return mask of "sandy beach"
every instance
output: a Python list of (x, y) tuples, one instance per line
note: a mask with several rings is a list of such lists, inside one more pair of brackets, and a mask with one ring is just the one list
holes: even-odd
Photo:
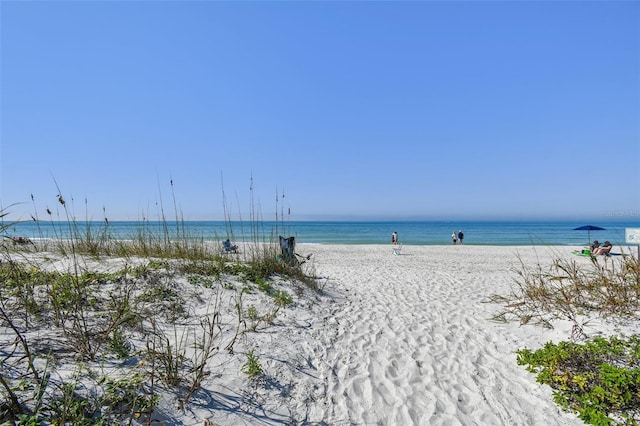
[(330, 311), (314, 325), (305, 355), (309, 357), (308, 374), (300, 375), (307, 387), (315, 389), (316, 400), (307, 406), (304, 418), (312, 423), (340, 424), (433, 425), (522, 425), (583, 424), (575, 416), (561, 412), (552, 400), (550, 389), (537, 384), (533, 376), (515, 363), (515, 350), (524, 347), (539, 348), (547, 341), (567, 339), (570, 334), (570, 324), (557, 324), (554, 331), (535, 326), (521, 327), (517, 324), (502, 324), (490, 321), (500, 306), (486, 301), (494, 294), (509, 295), (515, 275), (513, 269), (519, 266), (518, 256), (531, 264), (549, 262), (553, 257), (570, 251), (564, 248), (442, 246), (404, 246), (399, 256), (394, 256), (388, 246), (318, 246), (309, 248), (316, 256), (318, 273), (327, 277), (340, 300), (330, 305)]
[[(222, 350), (209, 362), (207, 377), (185, 406), (178, 403), (175, 396), (165, 391), (152, 420), (169, 425), (268, 425), (289, 424), (332, 425), (584, 425), (575, 415), (564, 412), (553, 402), (551, 388), (536, 383), (535, 376), (516, 364), (516, 350), (526, 348), (537, 349), (549, 341), (569, 340), (572, 326), (568, 321), (556, 321), (552, 330), (534, 324), (502, 323), (490, 320), (502, 309), (500, 304), (489, 301), (493, 295), (510, 295), (521, 260), (528, 265), (547, 265), (559, 257), (569, 257), (573, 247), (404, 246), (397, 256), (389, 245), (331, 245), (299, 244), (296, 252), (313, 255), (308, 265), (319, 278), (321, 293), (293, 288), (288, 282), (278, 284), (294, 295), (294, 303), (279, 312), (274, 322), (243, 333), (234, 347), (235, 356)], [(638, 323), (613, 324), (593, 318), (584, 329), (588, 336), (632, 333)], [(190, 297), (188, 310), (197, 318), (208, 314), (215, 289), (197, 289), (197, 297)], [(250, 380), (242, 371), (246, 353), (253, 350), (264, 370), (259, 380)], [(243, 303), (265, 313), (272, 303), (258, 294), (247, 294)], [(233, 317), (232, 296), (220, 304), (223, 318)], [(98, 262), (95, 267), (119, 268), (117, 260)], [(114, 374), (122, 366), (115, 361), (105, 367)], [(50, 268), (63, 269), (65, 265), (49, 260)], [(575, 262), (588, 264), (590, 259), (572, 256)], [(30, 339), (47, 337), (43, 329)], [(12, 336), (5, 328), (2, 339)], [(188, 285), (178, 277), (175, 282)], [(185, 289), (184, 295), (196, 293)], [(73, 363), (65, 367), (72, 372)]]

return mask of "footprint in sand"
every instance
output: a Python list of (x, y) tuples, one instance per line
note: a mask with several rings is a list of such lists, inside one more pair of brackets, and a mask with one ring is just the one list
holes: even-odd
[(476, 392), (472, 392), (466, 387), (459, 385), (454, 385), (454, 391), (458, 392), (457, 397), (457, 406), (459, 411), (466, 415), (470, 415), (474, 411), (476, 406), (480, 399)]

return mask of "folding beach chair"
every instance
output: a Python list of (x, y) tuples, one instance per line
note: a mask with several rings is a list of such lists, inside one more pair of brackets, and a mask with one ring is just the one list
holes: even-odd
[(392, 251), (393, 255), (400, 255), (402, 248), (402, 244), (398, 244), (400, 245), (394, 247)]
[(238, 246), (236, 245), (232, 245), (229, 239), (228, 239), (223, 242), (223, 248), (225, 253), (234, 252), (232, 253), (237, 253)]
[(295, 237), (290, 237), (286, 238), (279, 235), (279, 239), (281, 250), (282, 260), (287, 264), (291, 266), (297, 266), (298, 262), (295, 256)]
[[(281, 250), (281, 258), (287, 265), (292, 266), (298, 266), (304, 263), (311, 258), (312, 255), (303, 256), (295, 252), (295, 237), (290, 237), (286, 238), (279, 235), (279, 239)], [(302, 260), (298, 260), (299, 257)]]

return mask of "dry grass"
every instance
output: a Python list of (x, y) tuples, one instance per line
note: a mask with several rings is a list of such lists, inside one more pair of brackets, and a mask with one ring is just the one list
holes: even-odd
[[(246, 311), (243, 307), (247, 291), (271, 301), (273, 317), (292, 299), (277, 283), (286, 281), (295, 287), (318, 290), (312, 264), (290, 266), (278, 260), (279, 246), (277, 242), (256, 241), (246, 246), (246, 257), (220, 254), (220, 246), (185, 234), (184, 227), (169, 228), (166, 221), (158, 234), (144, 227), (126, 241), (112, 239), (105, 226), (98, 233), (84, 223), (76, 222), (64, 198), (58, 194), (57, 201), (67, 220), (59, 225), (61, 238), (26, 246), (0, 244), (0, 367), (0, 424), (32, 425), (51, 422), (70, 424), (152, 424), (160, 395), (173, 395), (182, 409), (187, 405), (207, 377), (212, 375), (212, 359), (221, 352), (234, 356), (234, 343), (248, 331)], [(107, 260), (115, 257), (122, 259), (126, 265), (118, 271), (107, 273), (91, 269), (86, 259)], [(50, 258), (63, 259), (68, 268), (51, 268)], [(76, 364), (76, 372), (60, 371), (58, 366)], [(131, 364), (129, 368), (105, 368), (118, 362)], [(12, 224), (0, 226), (0, 235), (8, 233)], [(259, 365), (259, 359), (253, 358), (252, 366)], [(252, 367), (248, 373), (252, 378), (256, 370)]]
[(551, 328), (555, 319), (565, 319), (574, 323), (574, 337), (584, 336), (583, 324), (580, 319), (588, 315), (595, 315), (608, 318), (624, 318), (637, 317), (640, 313), (640, 267), (638, 258), (631, 255), (624, 255), (619, 257), (591, 257), (591, 262), (586, 266), (574, 260), (557, 259), (549, 266), (538, 265), (533, 268), (527, 267), (524, 261), (520, 261), (520, 268), (514, 272), (517, 274), (515, 291), (509, 296), (501, 298), (505, 302), (504, 310), (498, 313), (494, 319), (501, 320), (517, 319), (522, 325), (534, 321)]
[(554, 399), (563, 409), (577, 413), (582, 420), (589, 424), (637, 425), (640, 418), (640, 372), (638, 365), (640, 336), (636, 335), (621, 339), (614, 336), (608, 339), (599, 337), (589, 340), (584, 327), (593, 316), (617, 320), (637, 319), (640, 314), (640, 266), (638, 258), (630, 254), (619, 257), (592, 256), (590, 264), (579, 263), (575, 260), (557, 259), (548, 266), (538, 265), (530, 269), (521, 259), (519, 269), (515, 271), (517, 276), (515, 289), (509, 297), (493, 296), (490, 301), (504, 304), (504, 308), (493, 319), (502, 323), (514, 319), (523, 324), (535, 322), (551, 328), (555, 320), (564, 319), (573, 323), (570, 342), (549, 343), (535, 351), (524, 349), (518, 350), (518, 364), (527, 366), (527, 370), (537, 375), (537, 382), (552, 386)]

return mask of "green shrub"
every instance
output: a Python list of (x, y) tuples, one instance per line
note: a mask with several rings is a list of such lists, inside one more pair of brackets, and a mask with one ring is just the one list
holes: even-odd
[(263, 373), (263, 370), (258, 358), (255, 354), (254, 350), (252, 350), (247, 353), (247, 360), (242, 367), (242, 371), (247, 374), (250, 379), (255, 379)]
[(143, 415), (150, 416), (159, 400), (159, 396), (151, 392), (145, 384), (145, 379), (143, 375), (137, 373), (132, 375), (118, 379), (107, 377), (103, 377), (104, 385), (104, 396), (101, 401), (104, 407), (106, 407), (105, 414), (111, 417), (129, 419), (138, 419)]
[(99, 404), (93, 399), (81, 396), (78, 390), (78, 383), (73, 382), (63, 383), (59, 393), (60, 395), (52, 401), (51, 406), (52, 415), (50, 417), (51, 420), (56, 420), (61, 424), (71, 424), (81, 426), (103, 424), (103, 420), (99, 418)]
[(274, 296), (274, 300), (277, 306), (281, 307), (285, 307), (293, 303), (293, 299), (286, 291), (280, 290), (275, 292)]
[(595, 338), (582, 344), (563, 342), (556, 344), (549, 342), (541, 349), (534, 351), (527, 349), (517, 350), (517, 361), (519, 365), (527, 365), (527, 370), (537, 375), (537, 382), (551, 386), (554, 390), (554, 401), (565, 409), (576, 412), (586, 423), (596, 425), (637, 425), (640, 420), (640, 335), (635, 335), (627, 339), (612, 337), (608, 339), (602, 338)]
[(123, 327), (119, 327), (114, 329), (112, 333), (111, 338), (108, 342), (108, 350), (119, 358), (121, 359), (125, 359), (131, 355), (132, 350), (132, 346), (124, 332)]
[(258, 314), (257, 309), (254, 305), (250, 305), (247, 311), (247, 317), (252, 321), (257, 321), (258, 319)]

